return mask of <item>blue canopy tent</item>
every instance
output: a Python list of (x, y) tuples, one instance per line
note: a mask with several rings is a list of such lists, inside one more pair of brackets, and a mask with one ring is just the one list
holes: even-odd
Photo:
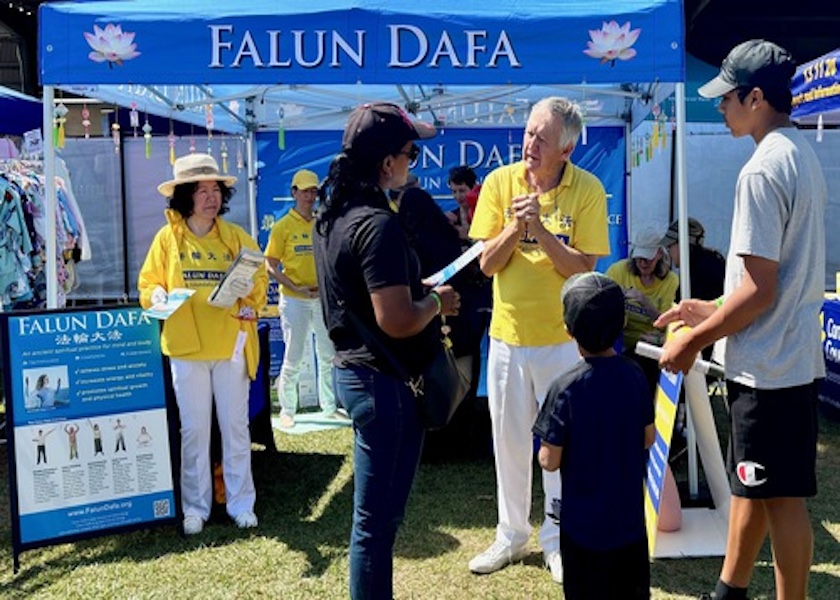
[[(221, 131), (244, 132), (248, 138), (247, 165), (253, 229), (256, 233), (254, 131), (290, 126), (342, 129), (349, 111), (361, 101), (391, 99), (419, 117), (440, 124), (441, 112), (460, 102), (495, 99), (499, 111), (555, 93), (573, 98), (585, 108), (587, 120), (615, 119), (629, 129), (672, 91), (676, 90), (676, 178), (683, 271), (681, 275), (684, 297), (689, 289), (685, 147), (685, 51), (682, 0), (460, 0), (426, 0), (420, 3), (406, 0), (266, 0), (205, 2), (198, 0), (99, 0), (92, 2), (51, 2), (40, 5), (39, 67), (45, 102), (44, 123), (50, 125), (56, 87), (123, 103), (134, 101), (145, 111), (203, 124), (207, 104), (215, 105), (214, 126)], [(53, 214), (55, 205), (53, 141), (47, 136), (45, 168), (48, 214)], [(54, 248), (48, 247), (47, 285), (55, 286)], [(55, 290), (48, 289), (48, 306), (56, 306)], [(55, 243), (55, 234), (48, 230), (48, 242)], [(696, 464), (689, 474), (696, 483)]]
[(831, 124), (840, 124), (840, 72), (838, 72), (838, 61), (840, 61), (840, 48), (820, 57), (803, 64), (797, 68), (791, 86), (793, 101), (792, 119), (801, 125), (816, 125), (820, 119)]
[(0, 86), (0, 112), (2, 123), (0, 127), (0, 133), (7, 135), (14, 135), (19, 136), (28, 131), (40, 128), (43, 121), (43, 110), (41, 101), (36, 98), (26, 95), (6, 87)]
[[(676, 83), (678, 136), (683, 129), (685, 57), (681, 0), (500, 0), (496, 2), (429, 0), (420, 4), (403, 0), (325, 0), (314, 5), (304, 0), (233, 2), (103, 0), (94, 2), (53, 2), (40, 5), (39, 63), (45, 101), (45, 122), (50, 124), (55, 87), (125, 104), (134, 101), (145, 111), (204, 124), (206, 106), (213, 103), (215, 129), (246, 134), (251, 142), (247, 154), (249, 198), (254, 206), (255, 166), (253, 133), (262, 128), (297, 127), (341, 129), (352, 106), (369, 99), (396, 101), (423, 119), (440, 123), (442, 111), (457, 103), (494, 98), (499, 111), (514, 103), (527, 104), (551, 93), (577, 98), (587, 111), (587, 119), (611, 119), (624, 123), (639, 121)], [(50, 174), (51, 140), (47, 140), (47, 182)], [(685, 196), (684, 168), (680, 195)]]

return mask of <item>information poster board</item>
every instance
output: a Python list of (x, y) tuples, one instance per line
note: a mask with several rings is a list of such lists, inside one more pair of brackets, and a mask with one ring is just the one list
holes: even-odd
[(171, 521), (177, 516), (166, 402), (166, 374), (160, 346), (158, 322), (143, 315), (140, 307), (117, 307), (94, 310), (69, 310), (1, 314), (8, 421), (12, 523), (16, 571), (21, 550)]
[(649, 551), (652, 557), (657, 539), (657, 527), (662, 493), (674, 427), (678, 402), (683, 380), (683, 373), (672, 374), (663, 370), (660, 375), (655, 404), (655, 440), (650, 449), (645, 484), (645, 510)]

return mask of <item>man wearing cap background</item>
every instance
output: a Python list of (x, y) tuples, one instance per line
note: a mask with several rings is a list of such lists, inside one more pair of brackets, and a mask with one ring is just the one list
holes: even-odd
[(735, 205), (723, 296), (719, 301), (686, 300), (662, 315), (656, 325), (689, 325), (666, 344), (659, 364), (671, 372), (688, 370), (702, 348), (726, 336), (726, 344), (717, 344), (714, 354), (725, 362), (731, 431), (727, 464), (732, 492), (726, 554), (713, 598), (745, 598), (758, 553), (769, 532), (773, 553), (777, 599), (805, 599), (813, 548), (813, 535), (805, 499), (816, 494), (817, 388), (825, 370), (820, 345), (819, 312), (823, 301), (825, 254), (824, 212), (827, 196), (825, 181), (814, 150), (790, 122), (791, 96), (789, 85), (796, 66), (788, 51), (765, 40), (750, 40), (735, 47), (723, 62), (719, 75), (698, 90), (703, 97), (722, 98), (718, 109), (734, 137), (749, 135), (758, 144), (751, 158), (741, 170), (735, 191)]
[[(496, 169), (485, 178), (469, 233), (471, 238), (487, 241), (480, 262), (483, 273), (494, 278), (487, 384), (497, 482), (498, 522), (494, 544), (469, 562), (470, 571), (480, 574), (491, 573), (528, 555), (533, 464), (533, 440), (531, 428), (551, 382), (580, 359), (578, 351), (564, 327), (562, 306), (557, 300), (565, 280), (576, 273), (592, 270), (598, 257), (609, 253), (605, 189), (598, 179), (569, 161), (583, 126), (579, 107), (563, 98), (551, 97), (539, 101), (532, 109), (523, 138), (523, 161)], [(544, 519), (540, 534), (544, 560), (556, 582), (562, 582), (562, 564), (559, 551), (559, 532), (551, 517), (553, 500), (560, 496), (559, 474), (543, 471)]]
[(267, 270), (270, 276), (279, 283), (279, 309), (285, 349), (278, 384), (278, 394), (281, 407), (280, 427), (292, 428), (299, 402), (298, 385), (307, 337), (314, 335), (318, 374), (318, 398), (324, 416), (331, 417), (336, 414), (336, 403), (333, 388), (332, 365), (334, 349), (326, 328), (319, 299), (313, 247), (314, 208), (319, 182), (318, 176), (310, 170), (303, 169), (294, 173), (291, 190), (295, 205), (272, 228), (265, 253)]
[[(691, 297), (706, 300), (714, 300), (722, 295), (725, 272), (725, 259), (720, 253), (713, 249), (704, 246), (705, 230), (702, 224), (696, 219), (691, 216), (688, 220), (689, 262), (691, 281)], [(661, 245), (665, 247), (671, 259), (672, 266), (680, 269), (680, 250), (678, 232), (679, 221), (674, 220), (661, 241)], [(675, 301), (680, 301), (679, 289), (675, 296)]]

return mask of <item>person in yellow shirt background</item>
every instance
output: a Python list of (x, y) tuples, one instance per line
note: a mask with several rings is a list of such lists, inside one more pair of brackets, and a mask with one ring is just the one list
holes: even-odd
[(307, 337), (314, 335), (317, 364), (318, 399), (325, 417), (336, 416), (336, 403), (333, 388), (332, 365), (335, 350), (325, 325), (318, 289), (312, 242), (315, 203), (319, 184), (318, 176), (310, 170), (302, 169), (294, 173), (291, 192), (296, 204), (272, 228), (265, 252), (267, 272), (279, 285), (279, 310), (285, 350), (277, 387), (281, 407), (280, 428), (292, 428), (295, 423), (294, 419), (299, 403), (298, 387)]
[(636, 344), (641, 340), (661, 346), (664, 341), (662, 331), (654, 327), (653, 323), (660, 314), (672, 306), (679, 284), (679, 277), (671, 270), (669, 261), (661, 243), (663, 234), (652, 228), (644, 228), (633, 237), (630, 257), (613, 263), (604, 274), (623, 288), (625, 296), (626, 323), (623, 334), (623, 353), (640, 364), (645, 373), (652, 390), (655, 390), (659, 375), (659, 368), (655, 361), (638, 357), (635, 352)]

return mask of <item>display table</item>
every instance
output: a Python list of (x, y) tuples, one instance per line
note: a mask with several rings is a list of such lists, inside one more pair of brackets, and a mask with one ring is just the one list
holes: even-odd
[(834, 299), (828, 299), (824, 302), (821, 317), (822, 329), (821, 340), (826, 366), (826, 376), (819, 393), (820, 402), (825, 414), (835, 420), (840, 420), (840, 300)]

